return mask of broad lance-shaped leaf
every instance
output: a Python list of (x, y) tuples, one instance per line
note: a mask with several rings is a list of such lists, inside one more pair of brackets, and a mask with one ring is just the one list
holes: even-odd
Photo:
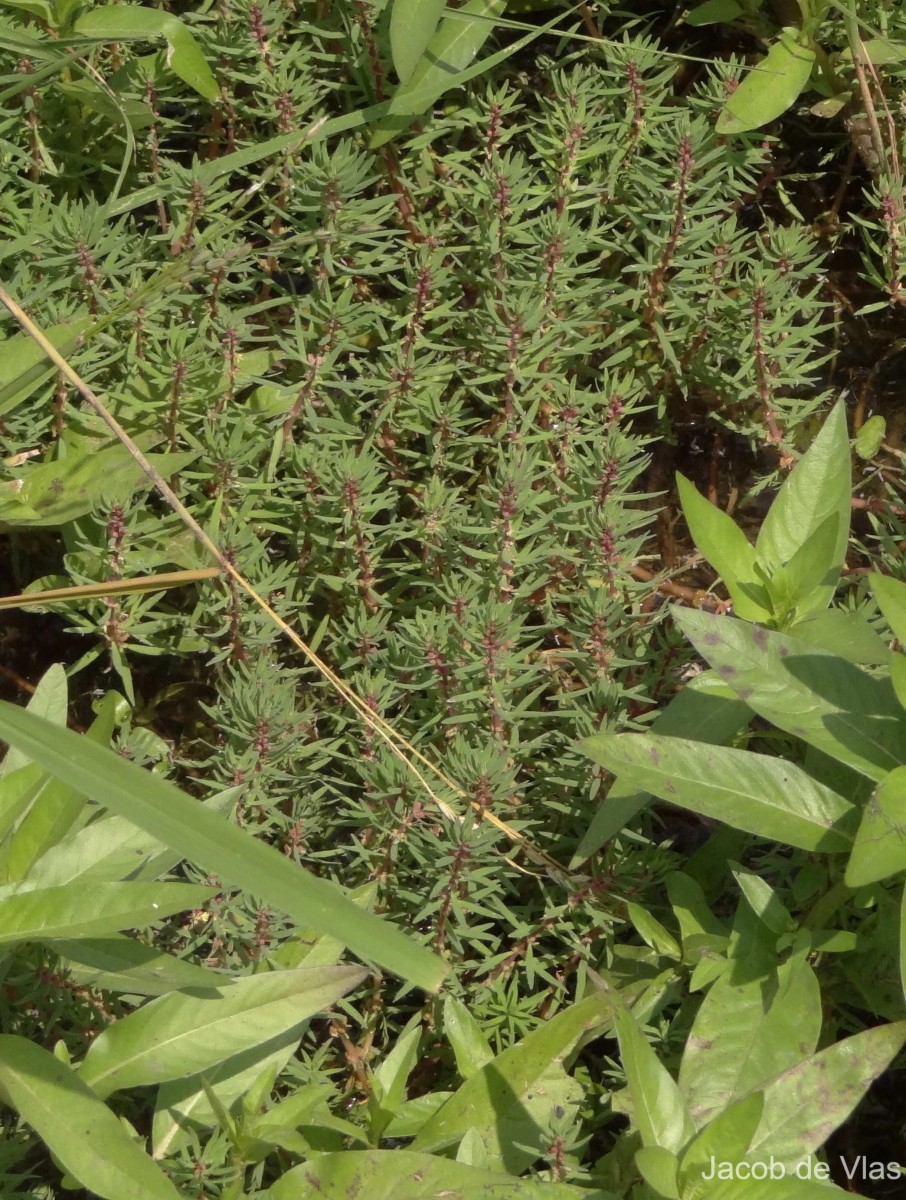
[(358, 908), (336, 887), (293, 864), (275, 848), (258, 840), (194, 801), (169, 782), (125, 760), (113, 752), (5, 702), (0, 702), (0, 736), (46, 769), (152, 835), (227, 884), (245, 888), (263, 902), (290, 915), (302, 926), (313, 926), (340, 939), (353, 952), (430, 991), (437, 988), (447, 972), (446, 964), (390, 924)]
[(176, 1188), (134, 1140), (116, 1115), (104, 1104), (71, 1067), (37, 1045), (17, 1036), (0, 1035), (0, 1093), (34, 1131), (71, 1176), (93, 1195), (110, 1200), (180, 1200)]
[(468, 1008), (463, 1003), (451, 996), (447, 996), (444, 1001), (443, 1014), (443, 1027), (444, 1033), (454, 1052), (457, 1069), (464, 1080), (468, 1080), (495, 1057), (477, 1021)]
[(540, 1082), (555, 1061), (560, 1060), (573, 1049), (584, 1034), (613, 1024), (613, 1002), (603, 991), (592, 995), (556, 1015), (472, 1075), (425, 1125), (412, 1143), (412, 1149), (432, 1153), (458, 1144), (471, 1127), (478, 1129), (489, 1153), (509, 1170), (511, 1163), (524, 1170), (525, 1153), (505, 1135), (510, 1132), (523, 1142), (536, 1131), (527, 1109), (530, 1095), (536, 1098)]
[[(655, 719), (651, 730), (659, 736), (690, 737), (713, 744), (719, 744), (728, 740), (746, 725), (753, 713), (712, 671), (700, 675), (675, 695)], [(617, 778), (597, 810), (569, 865), (574, 868), (584, 862), (608, 840), (620, 832), (645, 806), (651, 799), (650, 793), (640, 789), (630, 780)], [(715, 683), (719, 691), (712, 690)]]
[(716, 980), (703, 999), (685, 1045), (679, 1073), (679, 1085), (697, 1129), (703, 1129), (717, 1114), (748, 1093), (756, 1091), (768, 1080), (812, 1054), (817, 1045), (821, 1027), (820, 989), (814, 972), (803, 956), (793, 956), (768, 977), (737, 983), (727, 974)]
[(772, 615), (766, 590), (755, 573), (755, 550), (737, 524), (726, 513), (703, 497), (686, 477), (677, 472), (677, 486), (684, 516), (693, 540), (697, 547), (722, 578), (732, 599), (734, 610), (743, 618), (754, 621), (764, 621)]
[(163, 1082), (158, 1089), (152, 1125), (153, 1157), (163, 1160), (190, 1142), (190, 1131), (200, 1128), (214, 1128), (222, 1124), (209, 1098), (212, 1093), (219, 1109), (233, 1113), (265, 1071), (272, 1072), (274, 1080), (296, 1054), (308, 1023), (302, 1022), (288, 1028), (284, 1033), (229, 1058), (197, 1074)]
[(818, 607), (826, 607), (834, 592), (837, 577), (845, 559), (851, 515), (851, 464), (844, 405), (839, 402), (833, 409), (809, 449), (795, 466), (768, 512), (756, 542), (756, 555), (770, 573), (787, 566), (829, 520), (835, 533), (834, 541), (829, 548), (825, 567), (830, 576), (818, 590)]
[(390, 27), (390, 43), (394, 67), (401, 84), (406, 84), (412, 76), (436, 29), (439, 20), (446, 6), (446, 0), (392, 0)]
[[(821, 1177), (822, 1169), (818, 1164), (806, 1162), (800, 1169), (802, 1177), (795, 1175), (792, 1170), (786, 1171), (781, 1180), (769, 1178), (763, 1179), (746, 1179), (714, 1180), (707, 1184), (707, 1191), (690, 1195), (686, 1200), (698, 1200), (698, 1195), (704, 1200), (777, 1200), (782, 1193), (782, 1200), (852, 1200), (853, 1194), (829, 1182), (824, 1182)], [(807, 1173), (810, 1169), (813, 1173), (811, 1178)]]
[(663, 1197), (669, 1200), (680, 1200), (679, 1181), (679, 1162), (677, 1156), (659, 1145), (646, 1145), (635, 1152), (635, 1162), (644, 1180), (653, 1190), (658, 1197)]
[(386, 143), (447, 90), (457, 82), (457, 77), (472, 61), (494, 30), (496, 20), (505, 10), (506, 0), (470, 0), (455, 16), (448, 16), (433, 35), (409, 78), (398, 87), (391, 101), (391, 114), (376, 123), (371, 141), (373, 150)]
[[(85, 797), (62, 780), (45, 775), (45, 781), (26, 814), (10, 838), (3, 855), (6, 879), (10, 881), (23, 881), (27, 878), (30, 883), (39, 883), (35, 866), (44, 854), (56, 846), (77, 822), (86, 802)], [(116, 698), (109, 692), (101, 704), (99, 712), (85, 736), (100, 745), (108, 745), (114, 729)], [(119, 881), (127, 875), (127, 871), (112, 881)]]
[(834, 514), (826, 519), (799, 548), (786, 565), (775, 569), (767, 586), (775, 616), (787, 619), (787, 614), (794, 611), (802, 617), (826, 607), (839, 580), (840, 564), (834, 561), (840, 519)]
[(766, 720), (873, 779), (879, 779), (906, 760), (906, 723), (889, 679), (872, 677), (846, 660), (790, 637), (728, 617), (717, 617), (696, 610), (674, 608), (675, 619), (693, 645), (741, 699)]
[(806, 642), (860, 665), (879, 666), (887, 663), (889, 654), (887, 645), (863, 616), (856, 612), (832, 608), (823, 612), (810, 614), (796, 621), (788, 632), (798, 640)]
[[(61, 841), (41, 857), (29, 871), (28, 885), (38, 887), (55, 886), (78, 878), (83, 881), (112, 882), (125, 880), (150, 881), (165, 875), (177, 865), (181, 856), (124, 818), (103, 812), (99, 818), (92, 821)], [(233, 787), (197, 802), (217, 813), (225, 814), (242, 791), (242, 787)]]
[(761, 128), (784, 113), (806, 88), (815, 62), (815, 51), (807, 44), (802, 30), (786, 27), (765, 58), (750, 71), (726, 104), (717, 121), (716, 129), (719, 134), (736, 134)]
[[(26, 706), (26, 711), (36, 716), (42, 717), (60, 727), (66, 727), (68, 712), (68, 686), (66, 672), (62, 664), (57, 663), (52, 665), (42, 676)], [(0, 766), (0, 780), (20, 768), (33, 765), (28, 756), (18, 751), (14, 746), (10, 746)]]
[[(209, 1098), (212, 1092), (221, 1108), (232, 1114), (242, 1102), (245, 1111), (256, 1111), (245, 1104), (263, 1073), (268, 1071), (276, 1079), (294, 1055), (307, 1026), (307, 1021), (292, 1026), (280, 1035), (232, 1056), (200, 1073), (164, 1082), (159, 1086), (152, 1125), (153, 1154), (155, 1158), (164, 1158), (188, 1142), (190, 1130), (200, 1127), (213, 1128), (221, 1124)], [(293, 937), (285, 941), (269, 956), (269, 966), (276, 970), (290, 970), (303, 966), (307, 968), (336, 965), (345, 950), (341, 942), (310, 929), (299, 928)], [(377, 889), (373, 882), (346, 893), (354, 903), (371, 911)]]
[[(10, 412), (27, 399), (35, 389), (53, 376), (57, 370), (34, 340), (28, 334), (22, 333), (0, 341), (0, 416)], [(65, 357), (69, 358), (77, 347), (80, 337), (92, 326), (92, 317), (85, 316), (76, 320), (52, 326), (43, 330), (45, 338)]]
[(764, 1087), (764, 1112), (746, 1157), (749, 1162), (762, 1161), (770, 1155), (791, 1167), (819, 1149), (859, 1104), (873, 1082), (886, 1070), (906, 1041), (906, 1020), (865, 1030), (843, 1040), (791, 1067)]
[(90, 8), (79, 17), (75, 25), (76, 32), (88, 36), (100, 36), (110, 41), (144, 40), (161, 37), (168, 43), (167, 64), (173, 72), (195, 91), (211, 102), (217, 101), (219, 93), (218, 86), (199, 46), (184, 23), (178, 18), (162, 10), (134, 5), (110, 5)]
[(888, 656), (891, 683), (901, 707), (906, 711), (906, 655), (896, 651), (891, 651)]
[(712, 1157), (725, 1162), (737, 1163), (744, 1158), (763, 1112), (763, 1095), (758, 1091), (729, 1106), (713, 1118), (689, 1144), (682, 1157), (680, 1174), (683, 1186), (684, 1200), (697, 1200), (707, 1194), (707, 1185), (699, 1180), (702, 1173), (710, 1173)]
[(878, 573), (872, 573), (869, 577), (872, 593), (891, 629), (901, 645), (906, 646), (906, 583)]
[(858, 813), (853, 805), (785, 760), (741, 750), (649, 734), (603, 734), (586, 739), (580, 744), (588, 755), (621, 778), (669, 802), (759, 836), (810, 851), (842, 852), (850, 850)]
[(642, 1033), (635, 1019), (615, 994), (615, 1022), (622, 1062), (632, 1097), (633, 1122), (641, 1137), (643, 1146), (666, 1149), (672, 1153), (678, 1153), (694, 1134), (695, 1128), (679, 1088)]
[(62, 958), (74, 982), (83, 986), (128, 994), (161, 995), (175, 990), (196, 989), (215, 989), (232, 985), (232, 980), (222, 974), (176, 957), (132, 938), (116, 934), (102, 938), (66, 939), (47, 941), (48, 947)]
[(848, 887), (858, 888), (906, 871), (906, 766), (894, 770), (881, 781), (866, 805), (845, 874), (845, 881)]
[(336, 966), (261, 974), (238, 979), (225, 990), (199, 997), (176, 992), (160, 997), (111, 1025), (92, 1043), (81, 1068), (81, 1078), (102, 1098), (121, 1088), (145, 1085), (194, 1074), (283, 1033), (331, 1005), (365, 977), (365, 969), (352, 966)]
[[(136, 492), (149, 488), (151, 484), (142, 469), (121, 445), (113, 445), (100, 450), (80, 448), (71, 451), (65, 458), (37, 465), (27, 464), (19, 469), (19, 478), (7, 485), (15, 491), (4, 495), (0, 515), (0, 528), (39, 527), (61, 525), (88, 513), (103, 502), (126, 501)], [(191, 453), (148, 454), (149, 461), (164, 476), (172, 474), (195, 459)]]
[(502, 1172), (485, 1170), (433, 1155), (405, 1150), (367, 1150), (321, 1154), (286, 1174), (269, 1188), (270, 1200), (299, 1200), (310, 1197), (320, 1200), (347, 1200), (360, 1195), (371, 1200), (432, 1200), (443, 1196), (453, 1200), (618, 1200), (613, 1194), (597, 1189), (590, 1190), (571, 1184), (557, 1184), (513, 1177)]
[(0, 898), (0, 944), (97, 935), (146, 926), (174, 914), (199, 907), (216, 892), (216, 888), (178, 883), (103, 883), (87, 888), (79, 880), (62, 886), (19, 892), (6, 891)]

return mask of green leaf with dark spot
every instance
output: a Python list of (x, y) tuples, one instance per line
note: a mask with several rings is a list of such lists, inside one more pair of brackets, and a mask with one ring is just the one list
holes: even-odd
[(784, 635), (734, 619), (676, 607), (674, 611), (676, 621), (699, 652), (733, 690), (758, 715), (876, 781), (906, 760), (906, 724), (889, 679), (873, 677), (843, 658)]
[(782, 759), (731, 748), (654, 735), (630, 734), (603, 734), (586, 739), (580, 746), (594, 759), (625, 780), (669, 802), (765, 838), (812, 851), (843, 852), (850, 850), (858, 812), (846, 799), (813, 780), (795, 765)]
[(360, 1195), (370, 1200), (427, 1200), (444, 1197), (454, 1200), (618, 1200), (611, 1194), (598, 1189), (591, 1190), (571, 1184), (553, 1184), (473, 1167), (441, 1157), (409, 1150), (367, 1150), (317, 1155), (308, 1162), (290, 1171), (270, 1187), (270, 1200), (300, 1200), (304, 1197), (320, 1200), (346, 1200)]
[[(142, 469), (122, 445), (113, 445), (100, 450), (76, 449), (56, 461), (21, 467), (13, 491), (0, 511), (0, 530), (28, 527), (59, 526), (86, 514), (102, 504), (127, 502), (137, 491), (149, 489), (152, 485)], [(152, 465), (166, 478), (196, 459), (193, 453), (147, 455)]]
[(894, 770), (881, 781), (866, 805), (847, 867), (845, 878), (847, 886), (857, 888), (889, 877), (906, 870), (906, 766)]
[(873, 1082), (887, 1069), (906, 1041), (906, 1021), (898, 1021), (858, 1033), (806, 1058), (788, 1069), (764, 1086), (764, 1111), (746, 1157), (749, 1162), (762, 1161), (771, 1155), (790, 1168), (823, 1146), (835, 1129), (845, 1121), (862, 1100)]

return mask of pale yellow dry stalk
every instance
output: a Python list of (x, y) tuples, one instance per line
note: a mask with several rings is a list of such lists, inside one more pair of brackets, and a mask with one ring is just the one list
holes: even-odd
[(50, 342), (12, 297), (0, 285), (0, 300), (26, 333), (30, 336), (103, 421), (129, 453), (161, 496), (218, 565), (221, 571), (246, 593), (358, 714), (365, 724), (382, 739), (392, 752), (419, 781), (443, 815), (460, 824), (463, 819), (432, 787), (417, 766), (416, 761), (457, 796), (467, 801), (478, 817), (491, 823), (557, 881), (570, 885), (570, 872), (521, 833), (477, 802), (468, 798), (463, 790), (359, 697), (267, 602), (221, 550), (187, 510), (176, 494), (94, 392)]

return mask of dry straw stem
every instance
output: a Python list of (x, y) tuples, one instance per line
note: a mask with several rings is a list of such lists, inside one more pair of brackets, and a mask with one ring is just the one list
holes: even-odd
[[(187, 510), (175, 493), (93, 391), (49, 341), (5, 289), (0, 286), (0, 300), (22, 328), (78, 391), (126, 449), (161, 496), (217, 564), (222, 573), (232, 578), (236, 585), (247, 594), (347, 702), (419, 781), (442, 813), (450, 820), (459, 822), (463, 819), (435, 791), (416, 765), (416, 761), (457, 796), (467, 801), (480, 819), (489, 821), (557, 881), (568, 886), (579, 881), (560, 864), (518, 831), (473, 800), (469, 800), (464, 791), (364, 702), (307, 644), (294, 629), (285, 622), (219, 548)], [(111, 592), (111, 585), (104, 584), (107, 593)]]
[(218, 568), (211, 567), (123, 579), (20, 594), (0, 598), (0, 609), (33, 607), (76, 599), (105, 598), (109, 596), (153, 592), (217, 577), (221, 574)]

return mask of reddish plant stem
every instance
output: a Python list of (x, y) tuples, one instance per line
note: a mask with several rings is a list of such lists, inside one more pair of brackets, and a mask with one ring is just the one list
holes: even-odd
[(680, 142), (678, 156), (679, 174), (676, 185), (677, 192), (671, 228), (662, 252), (659, 264), (649, 281), (644, 316), (645, 323), (653, 330), (656, 317), (661, 310), (661, 302), (669, 270), (678, 245), (685, 217), (685, 208), (691, 174), (694, 164), (691, 139), (685, 135)]

